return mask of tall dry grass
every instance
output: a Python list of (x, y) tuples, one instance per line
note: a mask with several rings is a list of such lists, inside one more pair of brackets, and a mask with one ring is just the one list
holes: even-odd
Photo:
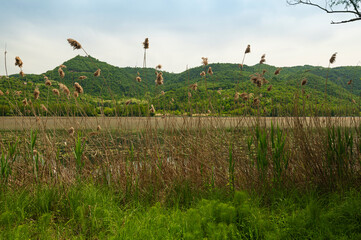
[[(358, 117), (344, 118), (318, 117), (315, 109), (314, 116), (307, 117), (303, 115), (305, 104), (298, 101), (296, 92), (293, 116), (278, 119), (264, 118), (259, 107), (257, 115), (252, 117), (246, 115), (233, 118), (189, 116), (174, 118), (170, 116), (141, 118), (136, 116), (132, 118), (120, 117), (116, 114), (112, 121), (103, 115), (90, 118), (82, 108), (84, 100), (80, 97), (84, 91), (81, 85), (76, 81), (72, 87), (61, 84), (57, 86), (44, 78), (49, 91), (56, 95), (58, 103), (65, 103), (65, 107), (51, 113), (52, 117), (46, 117), (49, 111), (46, 101), (38, 97), (43, 95), (36, 86), (25, 88), (24, 110), (17, 105), (16, 96), (2, 95), (10, 104), (19, 117), (15, 119), (13, 130), (2, 130), (0, 144), (2, 151), (1, 166), (1, 183), (3, 187), (25, 187), (42, 184), (69, 186), (78, 181), (90, 181), (115, 187), (129, 196), (147, 196), (162, 201), (187, 185), (187, 191), (211, 191), (215, 189), (224, 189), (232, 192), (239, 189), (244, 189), (265, 193), (273, 189), (321, 189), (327, 191), (349, 187), (359, 187), (361, 176), (361, 126)], [(270, 88), (265, 79), (265, 72), (254, 74), (251, 78), (254, 84), (254, 91), (248, 90), (243, 93), (236, 92), (237, 97), (247, 105), (259, 106), (264, 99), (259, 92), (259, 88), (264, 87)], [(198, 85), (187, 82), (189, 103), (197, 92)], [(206, 69), (209, 60), (203, 57), (204, 73), (204, 86), (207, 90), (206, 75), (212, 76), (213, 72), (211, 68)], [(159, 70), (156, 80), (157, 85), (167, 84)], [(82, 49), (81, 44), (72, 39), (67, 39), (74, 49)], [(149, 99), (148, 115), (157, 112)], [(103, 76), (100, 69), (94, 64), (95, 77)], [(223, 95), (211, 96), (207, 95), (208, 106), (212, 104), (212, 100)], [(34, 115), (29, 122), (23, 111), (31, 111)], [(68, 103), (72, 100), (77, 104), (77, 109), (72, 109)], [(33, 106), (37, 100), (43, 105), (40, 109)], [(307, 81), (303, 79), (300, 84), (300, 92)], [(203, 110), (189, 109), (204, 114), (209, 108)], [(63, 67), (58, 68), (60, 76), (64, 75)], [(243, 56), (251, 52), (248, 46)], [(273, 74), (282, 74), (280, 69)], [(131, 107), (129, 103), (125, 103), (126, 108)], [(113, 97), (113, 105), (117, 104)], [(166, 104), (163, 111), (167, 111)]]

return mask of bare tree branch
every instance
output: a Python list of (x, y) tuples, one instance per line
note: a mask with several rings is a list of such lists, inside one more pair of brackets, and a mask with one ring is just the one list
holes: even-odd
[[(322, 5), (317, 4), (310, 0), (287, 0), (288, 5), (297, 5), (301, 4), (313, 6), (318, 8), (327, 13), (339, 13), (343, 14), (345, 13), (352, 14), (356, 15), (356, 18), (353, 18), (348, 20), (340, 21), (336, 22), (332, 21), (331, 24), (339, 24), (352, 22), (356, 21), (361, 20), (361, 14), (359, 10), (359, 7), (357, 2), (360, 2), (357, 0), (351, 0), (339, 2), (331, 1), (326, 1), (326, 6), (324, 7), (320, 6)], [(332, 6), (337, 5), (342, 5), (343, 4), (345, 10), (334, 10), (333, 11)], [(349, 10), (348, 7), (351, 7), (352, 5), (353, 10)]]

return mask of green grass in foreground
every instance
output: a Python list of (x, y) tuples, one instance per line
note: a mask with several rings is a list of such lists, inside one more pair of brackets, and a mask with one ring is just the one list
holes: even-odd
[(35, 190), (15, 190), (3, 189), (0, 194), (0, 239), (7, 239), (180, 239), (361, 239), (361, 194), (359, 190), (350, 190), (346, 192), (323, 195), (312, 193), (305, 194), (291, 193), (286, 194), (276, 193), (265, 199), (258, 197), (252, 197), (244, 192), (237, 192), (231, 197), (217, 193), (208, 194), (208, 199), (192, 200), (186, 207), (179, 205), (172, 207), (165, 207), (166, 204), (156, 203), (155, 204), (132, 202), (125, 205), (121, 194), (111, 189), (88, 184), (76, 186), (66, 189), (59, 186), (54, 188), (44, 187), (39, 187)]

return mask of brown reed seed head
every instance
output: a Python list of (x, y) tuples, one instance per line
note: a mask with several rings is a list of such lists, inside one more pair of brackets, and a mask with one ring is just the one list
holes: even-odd
[(81, 76), (77, 79), (82, 80), (87, 79), (87, 77), (85, 76)]
[(0, 96), (3, 96), (4, 95), (3, 91), (0, 90)]
[(283, 68), (277, 68), (277, 69), (274, 74), (274, 75), (278, 75), (282, 69)]
[(43, 74), (45, 80), (48, 80), (48, 77), (47, 76)]
[(48, 110), (43, 103), (42, 105), (41, 103), (41, 107), (43, 111), (48, 112)]
[(262, 64), (265, 62), (266, 62), (265, 55), (264, 53), (261, 57), (261, 59), (259, 63)]
[(136, 79), (137, 82), (141, 82), (141, 77), (139, 76), (137, 76)]
[(202, 57), (202, 64), (205, 66), (209, 65), (208, 64), (208, 58), (204, 57)]
[(68, 130), (68, 132), (72, 137), (74, 133), (75, 132), (74, 127), (70, 127)]
[(163, 79), (162, 72), (158, 72), (157, 75), (156, 80), (155, 81), (156, 85), (162, 85), (163, 83)]
[(213, 75), (213, 72), (211, 67), (209, 67), (208, 70), (208, 74)]
[(353, 98), (352, 101), (355, 105), (356, 103), (356, 102)]
[(82, 48), (81, 44), (77, 41), (73, 39), (70, 38), (66, 40), (70, 43), (69, 44), (73, 47), (73, 50), (80, 49)]
[(53, 94), (59, 96), (60, 96), (60, 93), (58, 89), (52, 89)]
[(129, 105), (131, 102), (131, 100), (127, 100), (125, 103), (125, 105)]
[(74, 85), (76, 92), (80, 93), (79, 94), (83, 93), (83, 89), (79, 83), (75, 82)]
[(40, 92), (38, 88), (37, 87), (34, 91), (34, 98), (35, 100), (39, 98)]
[(63, 65), (58, 66), (61, 68), (67, 68), (67, 66), (62, 64)]
[(245, 54), (247, 54), (251, 52), (251, 48), (250, 45), (248, 45), (245, 51)]
[(238, 92), (236, 92), (234, 98), (235, 101), (238, 101), (240, 96), (240, 93)]
[(47, 86), (51, 86), (52, 84), (50, 80), (48, 79), (46, 79), (45, 84)]
[(192, 96), (191, 92), (188, 92), (188, 97), (191, 98)]
[(152, 103), (150, 110), (151, 113), (155, 113), (155, 109)]
[(22, 94), (22, 91), (14, 91), (14, 95), (19, 96)]
[(307, 79), (305, 77), (301, 82), (301, 86), (303, 86), (307, 83)]
[(336, 58), (337, 53), (338, 52), (334, 53), (331, 57), (329, 61), (331, 65), (332, 64), (335, 62)]
[(202, 71), (200, 74), (200, 76), (205, 76), (206, 75), (205, 71)]
[(216, 91), (218, 92), (217, 93), (220, 95), (222, 94), (222, 90), (220, 89)]
[(10, 95), (8, 94), (10, 93), (8, 89), (5, 93), (6, 95)]
[(191, 84), (189, 88), (190, 88), (195, 91), (197, 90), (198, 86), (198, 84), (196, 83), (192, 84)]
[(21, 77), (24, 77), (25, 75), (23, 71), (21, 70), (19, 74), (20, 74)]
[(149, 47), (149, 39), (147, 38), (145, 38), (145, 42), (144, 40), (143, 45), (144, 49), (148, 49)]
[(352, 81), (353, 80), (348, 81), (347, 85), (348, 84), (349, 86), (352, 82)]
[(156, 66), (156, 69), (160, 70), (162, 67), (162, 65), (160, 64)]
[(24, 106), (27, 106), (28, 104), (26, 97), (22, 102)]
[(15, 59), (15, 66), (19, 66), (17, 67), (22, 68), (23, 64), (23, 63), (19, 56), (16, 56)]
[(258, 106), (260, 102), (259, 98), (254, 98), (253, 103), (255, 106)]
[(161, 95), (163, 95), (164, 97), (165, 93), (164, 91), (163, 91), (161, 91)]
[(101, 126), (99, 124), (97, 127), (97, 131), (100, 131), (101, 130)]
[(59, 86), (62, 91), (63, 89), (63, 91), (68, 97), (70, 95), (70, 91), (67, 87), (66, 85), (60, 83)]
[(267, 91), (271, 91), (272, 89), (272, 85), (270, 85), (267, 89)]
[(240, 94), (240, 97), (245, 101), (247, 101), (249, 98), (249, 94), (245, 93), (247, 92), (242, 92), (244, 93)]
[(97, 69), (95, 73), (94, 74), (95, 78), (96, 77), (100, 76), (101, 69)]
[(80, 94), (76, 91), (75, 92), (74, 90), (73, 95), (76, 99), (79, 95)]
[(62, 68), (60, 67), (59, 66), (58, 72), (60, 77), (63, 78), (65, 77), (65, 74)]

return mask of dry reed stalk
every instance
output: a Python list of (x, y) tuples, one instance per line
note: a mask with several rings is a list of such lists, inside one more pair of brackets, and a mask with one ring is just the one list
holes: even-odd
[(22, 102), (24, 106), (27, 106), (28, 104), (28, 102), (26, 98), (22, 101)]

